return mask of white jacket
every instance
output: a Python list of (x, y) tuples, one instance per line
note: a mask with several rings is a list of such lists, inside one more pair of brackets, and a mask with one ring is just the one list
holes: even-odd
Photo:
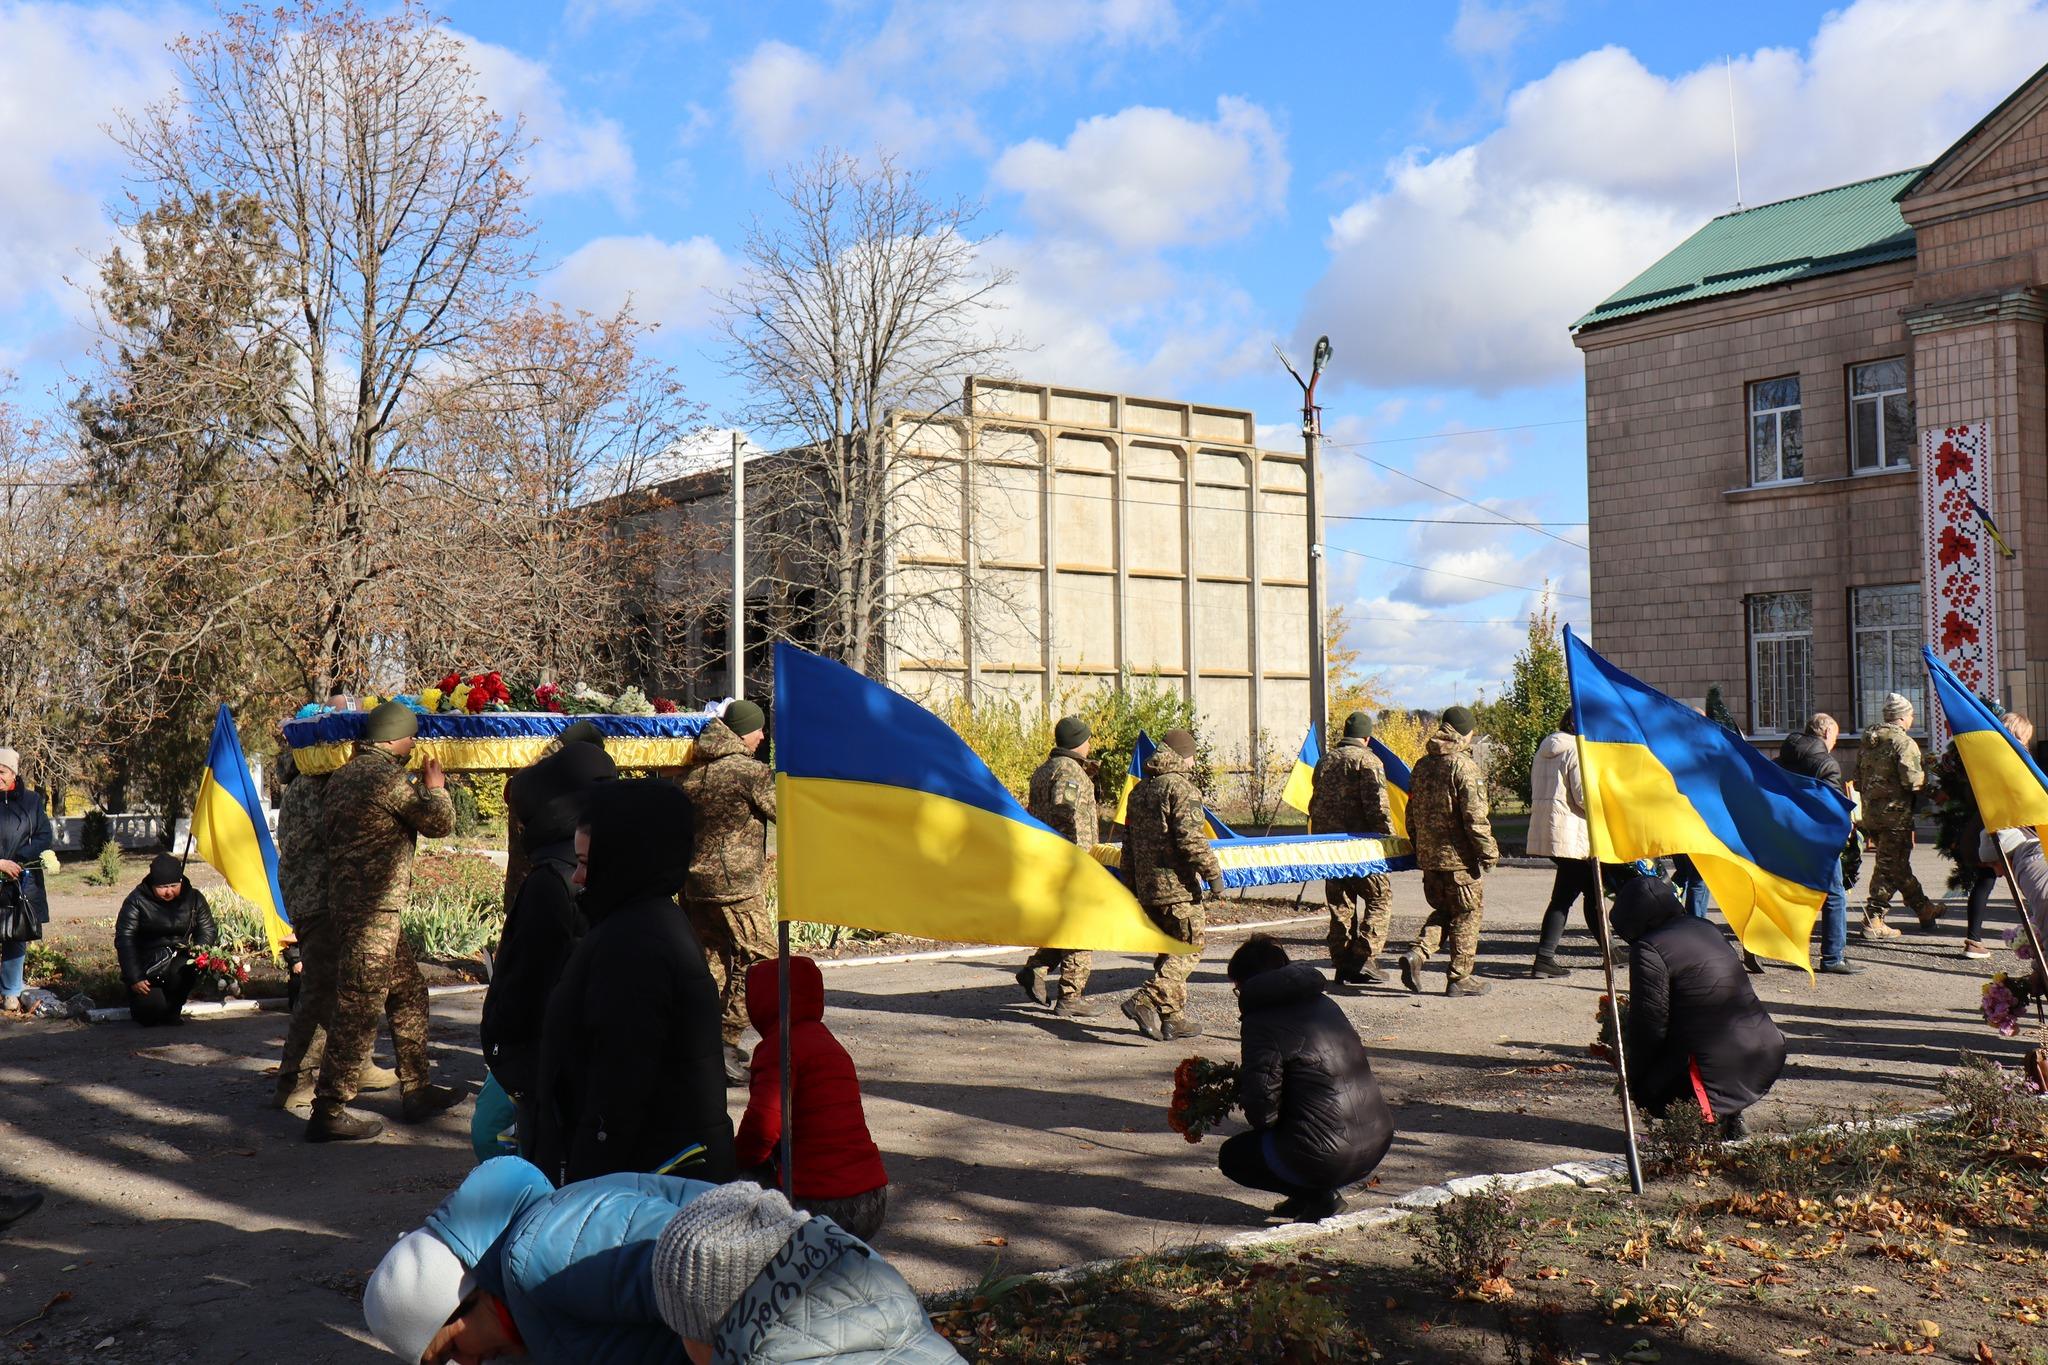
[(1527, 847), (1529, 856), (1584, 860), (1592, 855), (1576, 738), (1560, 731), (1545, 738), (1535, 753), (1531, 776), (1531, 803)]

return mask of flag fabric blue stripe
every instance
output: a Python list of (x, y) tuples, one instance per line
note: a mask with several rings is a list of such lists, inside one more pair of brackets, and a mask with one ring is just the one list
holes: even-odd
[(1818, 780), (1789, 773), (1745, 742), (1681, 703), (1650, 688), (1608, 663), (1568, 629), (1564, 632), (1578, 734), (1586, 743), (1635, 745), (1646, 749), (1714, 836), (1733, 854), (1769, 873), (1815, 889), (1825, 889), (1847, 833), (1847, 801)]
[(2016, 754), (2026, 765), (2036, 779), (2048, 787), (2048, 779), (2027, 751), (2019, 745), (1999, 717), (1979, 698), (1969, 691), (1931, 648), (1923, 644), (1923, 656), (1952, 734), (1986, 731), (2004, 736)]
[(1321, 754), (1315, 728), (1312, 724), (1305, 733), (1298, 755), (1298, 761), (1312, 769), (1319, 763)]
[(1405, 793), (1409, 790), (1412, 780), (1412, 772), (1408, 764), (1376, 737), (1368, 738), (1368, 747), (1380, 760), (1390, 783)]
[(774, 749), (778, 770), (794, 778), (818, 778), (893, 786), (939, 796), (1039, 829), (1044, 829), (942, 721), (905, 697), (878, 686), (860, 686), (860, 675), (815, 655), (777, 643), (777, 709), (813, 717), (831, 717), (831, 724), (778, 726)]

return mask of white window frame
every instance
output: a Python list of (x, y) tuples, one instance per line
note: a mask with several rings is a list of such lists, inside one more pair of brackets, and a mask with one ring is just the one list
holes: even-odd
[[(1744, 420), (1746, 464), (1751, 486), (1765, 487), (1804, 482), (1803, 387), (1800, 374), (1793, 373), (1750, 382), (1745, 387), (1745, 416)], [(1755, 423), (1759, 417), (1770, 417), (1775, 452), (1774, 459), (1776, 478), (1757, 479)], [(1789, 413), (1801, 414), (1802, 469), (1798, 475), (1784, 474), (1784, 438), (1785, 416)], [(1758, 391), (1763, 385), (1790, 382), (1798, 392), (1798, 401), (1786, 405), (1764, 408), (1756, 407)]]
[[(1865, 635), (1885, 636), (1887, 665), (1883, 691), (1900, 693), (1916, 700), (1914, 735), (1924, 734), (1926, 723), (1926, 675), (1924, 669), (1911, 670), (1903, 685), (1892, 673), (1890, 662), (1896, 658), (1893, 636), (1909, 634), (1917, 647), (1910, 652), (1910, 658), (1919, 659), (1917, 645), (1925, 641), (1925, 627), (1919, 612), (1924, 603), (1924, 591), (1919, 583), (1864, 585), (1850, 589), (1851, 662), (1858, 730), (1865, 729), (1882, 718), (1864, 713), (1864, 698), (1868, 689), (1863, 685), (1861, 644)], [(1906, 623), (1897, 625), (1864, 625), (1860, 613), (1862, 593), (1908, 590), (1915, 594), (1915, 609)]]
[[(1914, 456), (1913, 442), (1909, 439), (1905, 450), (1894, 461), (1888, 442), (1883, 402), (1895, 395), (1905, 399), (1910, 429), (1913, 409), (1911, 394), (1910, 369), (1904, 356), (1894, 356), (1853, 364), (1849, 368), (1846, 387), (1849, 399), (1849, 438), (1852, 472), (1858, 475), (1888, 473), (1912, 469)], [(1872, 366), (1897, 362), (1902, 367), (1903, 375), (1900, 386), (1868, 394), (1858, 394), (1856, 381), (1857, 373)], [(1859, 406), (1875, 407), (1878, 449), (1875, 463), (1865, 463), (1857, 439), (1857, 419)]]
[[(1762, 737), (1782, 737), (1798, 732), (1810, 717), (1812, 692), (1812, 601), (1810, 592), (1789, 591), (1752, 594), (1745, 598), (1745, 626), (1749, 638), (1750, 680), (1749, 714), (1750, 735)], [(1766, 677), (1777, 678), (1780, 649), (1798, 643), (1803, 672), (1796, 706), (1779, 700), (1779, 709), (1787, 713), (1774, 718), (1784, 724), (1765, 725), (1763, 701)], [(1777, 597), (1804, 598), (1806, 605), (1805, 629), (1758, 630), (1758, 606), (1764, 599)], [(1767, 652), (1772, 666), (1766, 667)]]

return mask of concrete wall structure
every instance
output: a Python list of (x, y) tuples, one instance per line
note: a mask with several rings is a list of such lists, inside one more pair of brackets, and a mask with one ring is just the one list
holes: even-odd
[[(1755, 723), (1771, 681), (1757, 678), (1747, 602), (1766, 593), (1810, 594), (1809, 708), (1831, 711), (1848, 727), (1869, 722), (1870, 685), (1859, 682), (1852, 605), (1860, 588), (1921, 588), (1921, 507), (1917, 465), (1857, 473), (1851, 465), (1850, 367), (1896, 358), (1907, 363), (1913, 423), (1918, 429), (1990, 421), (2000, 525), (2019, 558), (1999, 573), (2000, 684), (2006, 702), (2040, 717), (2048, 706), (2048, 308), (2048, 72), (2044, 70), (1896, 196), (1897, 211), (1915, 234), (1910, 257), (1582, 324), (1574, 338), (1585, 354), (1593, 617), (1597, 646), (1621, 665), (1674, 696), (1698, 700), (1716, 683), (1747, 728), (1766, 738), (1778, 730)], [(1751, 463), (1749, 385), (1795, 374), (1799, 378), (1804, 437), (1804, 473), (1792, 481), (1758, 482)]]

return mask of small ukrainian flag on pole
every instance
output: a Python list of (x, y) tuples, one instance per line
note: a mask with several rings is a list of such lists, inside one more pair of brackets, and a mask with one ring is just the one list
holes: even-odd
[(263, 813), (262, 804), (243, 752), (228, 707), (219, 706), (201, 785), (193, 807), (192, 838), (201, 858), (225, 877), (231, 889), (258, 909), (273, 958), (281, 953), (284, 939), (293, 932), (279, 887), (277, 854)]
[(1314, 771), (1320, 760), (1320, 751), (1315, 728), (1312, 723), (1307, 729), (1296, 760), (1283, 790), (1281, 799), (1287, 805), (1307, 815), (1314, 787)]

